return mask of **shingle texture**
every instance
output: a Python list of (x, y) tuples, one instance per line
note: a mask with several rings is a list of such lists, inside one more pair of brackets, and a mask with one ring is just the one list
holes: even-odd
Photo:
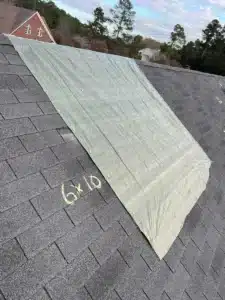
[[(213, 162), (210, 172), (210, 178), (206, 189), (187, 218), (179, 235), (164, 259), (160, 261), (147, 241), (88, 155), (62, 119), (36, 80), (29, 71), (7, 39), (0, 37), (1, 46), (0, 51), (0, 299), (7, 300), (161, 300), (218, 300), (225, 299), (225, 175), (224, 135), (225, 107), (225, 80), (221, 77), (162, 66), (139, 63), (140, 67), (174, 112), (203, 148)], [(95, 176), (101, 180), (101, 188), (96, 188), (91, 180), (91, 176)]]

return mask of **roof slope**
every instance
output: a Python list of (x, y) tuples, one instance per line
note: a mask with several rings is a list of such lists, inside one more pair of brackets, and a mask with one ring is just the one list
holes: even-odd
[[(225, 223), (223, 219), (225, 210), (223, 165), (225, 161), (224, 153), (221, 149), (224, 144), (223, 130), (225, 114), (223, 91), (218, 83), (222, 78), (205, 74), (195, 73), (182, 70), (159, 68), (155, 65), (141, 65), (147, 76), (208, 154), (215, 162), (212, 167), (210, 180), (206, 190), (186, 220), (181, 233), (164, 259), (159, 262), (150, 245), (146, 241), (84, 150), (57, 113), (48, 98), (9, 42), (7, 38), (0, 37), (0, 197), (0, 244), (0, 290), (5, 299), (16, 299), (114, 300), (147, 300), (158, 299), (162, 300), (219, 299), (224, 297), (224, 266), (225, 252), (224, 233)], [(68, 181), (65, 187), (66, 192), (71, 192), (71, 184), (82, 188), (83, 196), (73, 205), (68, 205), (62, 201), (61, 181)], [(83, 184), (83, 176), (88, 177), (94, 175), (101, 179), (103, 186), (100, 190), (95, 189), (91, 191)]]
[(35, 13), (34, 11), (30, 10), (20, 7), (13, 6), (3, 2), (0, 2), (0, 33), (7, 33), (9, 34), (21, 24)]

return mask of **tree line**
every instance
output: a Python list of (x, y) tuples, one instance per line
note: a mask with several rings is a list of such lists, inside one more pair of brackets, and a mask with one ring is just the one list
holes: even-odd
[[(76, 35), (90, 39), (97, 39), (105, 42), (106, 45), (109, 52), (134, 58), (139, 58), (139, 50), (145, 47), (146, 44), (144, 38), (140, 35), (133, 35), (133, 31), (136, 13), (130, 0), (118, 0), (118, 3), (114, 7), (110, 9), (109, 16), (106, 15), (102, 7), (97, 7), (93, 12), (93, 20), (83, 24), (78, 18), (72, 16), (56, 6), (53, 1), (39, 0), (12, 0), (15, 5), (29, 9), (36, 10), (45, 18), (47, 23), (52, 31), (57, 42), (61, 44), (65, 44), (78, 47), (79, 46), (76, 41), (71, 39)], [(152, 41), (149, 38), (146, 42)]]
[(224, 76), (225, 74), (225, 26), (222, 26), (218, 20), (214, 19), (202, 31), (202, 38), (194, 41), (186, 42), (186, 37), (184, 29), (180, 24), (176, 25), (170, 37), (170, 41), (161, 45), (161, 52), (166, 54), (169, 57), (179, 62), (183, 67), (187, 67), (191, 69), (209, 73), (212, 73)]
[(158, 63), (170, 64), (210, 73), (225, 75), (225, 26), (222, 26), (218, 20), (212, 20), (202, 31), (202, 38), (187, 42), (184, 28), (179, 24), (175, 25), (170, 37), (170, 42), (162, 44), (150, 38), (146, 39), (139, 35), (134, 35), (133, 32), (136, 14), (133, 7), (131, 0), (118, 0), (118, 2), (114, 7), (110, 9), (109, 15), (106, 15), (102, 7), (97, 7), (93, 12), (93, 20), (83, 24), (78, 18), (72, 16), (56, 6), (54, 2), (46, 0), (4, 0), (10, 1), (15, 5), (30, 9), (37, 10), (46, 20), (57, 42), (63, 44), (80, 47), (72, 38), (76, 35), (90, 39), (97, 39), (105, 43), (110, 53), (136, 58), (140, 58), (139, 51), (145, 47), (154, 48), (160, 48), (160, 54), (158, 58)]

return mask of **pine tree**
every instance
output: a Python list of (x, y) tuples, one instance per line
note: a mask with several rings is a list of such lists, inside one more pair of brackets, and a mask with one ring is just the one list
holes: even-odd
[(94, 18), (93, 22), (89, 22), (89, 26), (92, 32), (92, 35), (95, 36), (103, 36), (107, 34), (108, 32), (107, 28), (104, 24), (106, 23), (107, 19), (104, 14), (104, 12), (102, 8), (101, 7), (97, 7), (93, 12)]
[(185, 34), (184, 29), (180, 24), (178, 24), (174, 26), (174, 30), (171, 34), (171, 47), (177, 49), (181, 49), (186, 43), (186, 38)]
[(133, 10), (133, 6), (130, 0), (119, 0), (118, 4), (115, 5), (114, 9), (111, 9), (110, 11), (112, 15), (112, 23), (115, 25), (114, 34), (115, 35), (117, 39), (120, 36), (122, 36), (122, 34), (133, 30), (134, 19), (135, 15), (135, 11)]

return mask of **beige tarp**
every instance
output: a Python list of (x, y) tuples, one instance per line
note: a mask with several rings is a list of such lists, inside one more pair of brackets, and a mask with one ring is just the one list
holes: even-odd
[(160, 258), (166, 254), (179, 232), (187, 215), (190, 211), (205, 188), (209, 174), (210, 160), (150, 83), (139, 69), (134, 60), (122, 57), (29, 40), (10, 36), (11, 41), (24, 61), (43, 88), (60, 114), (90, 155), (121, 201), (149, 241)]

